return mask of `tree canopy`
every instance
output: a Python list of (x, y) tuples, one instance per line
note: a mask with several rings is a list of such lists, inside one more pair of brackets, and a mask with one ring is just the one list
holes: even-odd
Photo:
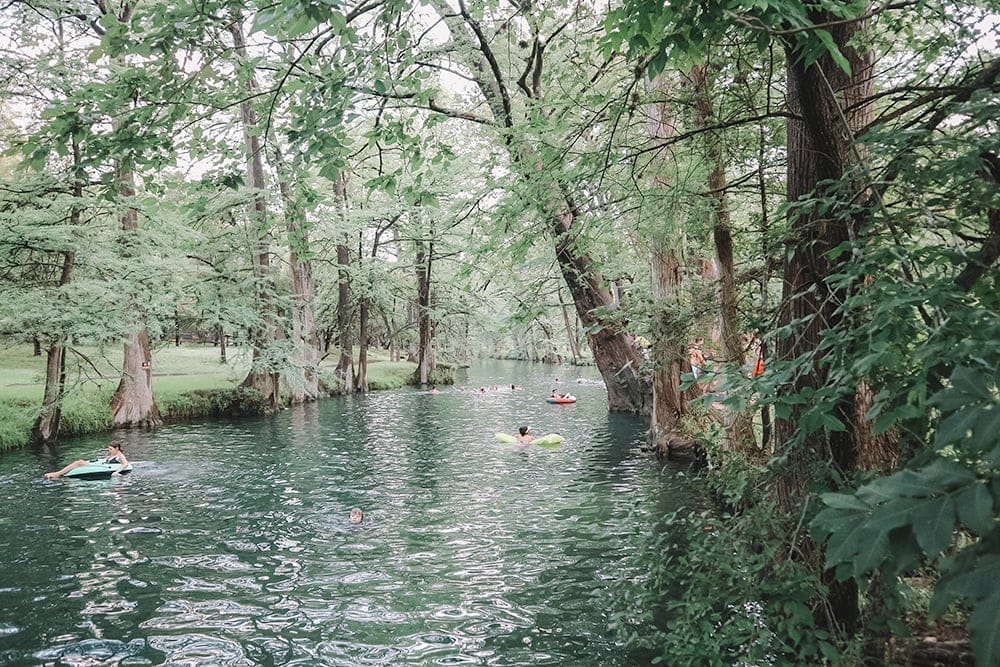
[[(605, 379), (610, 410), (650, 415), (650, 446), (663, 456), (693, 443), (717, 474), (708, 477), (735, 515), (730, 532), (741, 550), (760, 540), (787, 566), (785, 588), (766, 589), (764, 619), (776, 637), (764, 652), (784, 660), (883, 659), (910, 580), (928, 571), (935, 591), (930, 613), (960, 610), (981, 664), (995, 664), (1000, 653), (1000, 587), (996, 586), (1000, 340), (996, 262), (1000, 251), (1000, 15), (995, 1), (934, 4), (780, 0), (653, 1), (390, 0), (250, 2), (27, 2), (9, 4), (0, 15), (0, 147), (0, 330), (10, 340), (35, 341), (50, 359), (35, 435), (57, 438), (66, 351), (81, 343), (123, 347), (122, 380), (112, 404), (117, 425), (152, 425), (159, 420), (149, 370), (151, 346), (165, 344), (183, 327), (220, 341), (231, 335), (251, 349), (254, 362), (243, 384), (266, 410), (332, 393), (366, 391), (366, 349), (380, 347), (418, 363), (414, 382), (434, 382), (440, 365), (467, 363), (475, 355), (594, 364)], [(687, 651), (666, 628), (696, 608), (697, 586), (665, 608), (662, 658)], [(695, 337), (707, 338), (713, 363), (708, 378), (693, 378), (687, 350)], [(753, 580), (771, 575), (761, 561), (745, 574)], [(645, 606), (658, 607), (669, 593), (654, 590)], [(741, 645), (737, 630), (710, 640)], [(336, 372), (322, 363), (336, 349)]]

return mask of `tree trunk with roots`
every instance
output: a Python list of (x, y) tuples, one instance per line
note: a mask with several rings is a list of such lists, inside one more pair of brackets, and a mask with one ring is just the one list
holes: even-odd
[(310, 226), (293, 190), (287, 168), (275, 141), (273, 148), (273, 157), (279, 171), (279, 188), (285, 208), (286, 231), (289, 248), (289, 268), (291, 279), (291, 299), (290, 306), (294, 372), (298, 373), (298, 377), (289, 378), (286, 383), (289, 388), (289, 403), (295, 405), (316, 400), (320, 394), (319, 383), (319, 340), (316, 328), (314, 308), (315, 288), (313, 279), (309, 231)]
[[(817, 24), (829, 24), (834, 40), (851, 65), (850, 76), (840, 69), (827, 54), (812, 65), (806, 65), (803, 56), (791, 48), (787, 58), (789, 110), (793, 118), (788, 124), (787, 196), (789, 202), (824, 196), (824, 183), (838, 183), (848, 176), (855, 159), (852, 142), (855, 130), (867, 124), (871, 114), (872, 64), (869, 54), (856, 51), (852, 45), (864, 27), (864, 21), (839, 21), (834, 15), (818, 14), (813, 17)], [(831, 250), (851, 240), (850, 200), (837, 210), (800, 210), (792, 214), (787, 240), (779, 327), (796, 327), (793, 335), (777, 339), (776, 355), (780, 360), (811, 359), (782, 394), (797, 394), (806, 388), (820, 388), (828, 381), (828, 371), (819, 348), (824, 330), (837, 326), (843, 316), (837, 311), (847, 295), (841, 290), (833, 291), (828, 278), (841, 270), (841, 260), (831, 255)], [(844, 431), (812, 434), (798, 438), (797, 426), (802, 410), (797, 404), (788, 418), (775, 420), (776, 451), (788, 461), (773, 489), (780, 506), (790, 513), (799, 512), (812, 476), (827, 463), (848, 474), (858, 467), (861, 434), (857, 423), (854, 397), (841, 399), (831, 411), (846, 427)], [(823, 576), (829, 586), (826, 625), (836, 625), (851, 633), (858, 624), (858, 591), (854, 579), (838, 582), (831, 571)], [(844, 191), (830, 193), (831, 200), (845, 201)], [(816, 548), (807, 543), (805, 551)]]
[(639, 373), (643, 359), (635, 346), (633, 337), (620, 329), (608, 316), (618, 308), (609, 291), (604, 287), (605, 281), (593, 265), (593, 261), (587, 253), (577, 248), (571, 230), (575, 216), (571, 207), (563, 201), (564, 210), (553, 218), (556, 232), (556, 256), (563, 277), (573, 298), (578, 318), (585, 328), (588, 343), (607, 390), (610, 411), (650, 414), (651, 387), (649, 380)]
[(151, 349), (149, 337), (145, 329), (125, 335), (123, 366), (121, 380), (111, 400), (112, 422), (114, 426), (134, 426), (148, 427), (160, 425), (162, 421), (153, 397), (151, 386)]
[[(650, 442), (660, 454), (669, 456), (674, 445), (681, 439), (680, 420), (687, 410), (686, 398), (680, 388), (680, 376), (686, 362), (683, 354), (687, 328), (686, 323), (680, 322), (678, 314), (682, 296), (683, 278), (681, 254), (683, 246), (682, 237), (670, 212), (664, 212), (665, 220), (649, 233), (651, 240), (651, 271), (653, 306), (654, 310), (650, 353), (653, 364), (652, 416), (649, 436)], [(646, 133), (649, 142), (661, 142), (676, 137), (676, 116), (669, 99), (670, 87), (663, 76), (648, 81), (647, 88), (658, 97), (646, 107)], [(670, 171), (661, 158), (651, 164), (649, 177), (651, 190), (667, 191), (671, 184), (666, 174)]]
[[(271, 361), (265, 357), (266, 351), (277, 340), (279, 328), (275, 310), (273, 276), (271, 272), (266, 202), (264, 194), (266, 186), (264, 175), (262, 150), (260, 145), (257, 116), (252, 104), (257, 87), (253, 76), (249, 76), (246, 82), (246, 95), (240, 106), (247, 166), (247, 182), (254, 195), (250, 213), (250, 222), (256, 238), (255, 245), (251, 252), (253, 272), (257, 293), (258, 322), (250, 328), (249, 337), (253, 352), (251, 369), (241, 385), (259, 393), (263, 408), (271, 413), (281, 408), (279, 373)], [(235, 15), (229, 26), (237, 58), (245, 63), (248, 59), (241, 18)]]
[(61, 422), (61, 411), (62, 403), (65, 393), (65, 352), (64, 339), (60, 337), (56, 339), (46, 348), (46, 378), (42, 406), (33, 426), (33, 434), (34, 438), (44, 443), (51, 442), (57, 439)]
[[(466, 4), (460, 4), (458, 11), (446, 0), (431, 0), (431, 4), (447, 27), (484, 100), (489, 108), (514, 168), (528, 181), (536, 185), (536, 191), (544, 193), (536, 204), (549, 225), (550, 236), (560, 270), (572, 296), (578, 317), (585, 330), (595, 363), (605, 382), (610, 411), (649, 414), (651, 389), (650, 381), (639, 374), (642, 358), (635, 348), (633, 339), (612, 316), (618, 308), (592, 258), (580, 243), (576, 225), (581, 218), (571, 197), (553, 177), (550, 169), (545, 166), (528, 139), (518, 137), (517, 129), (522, 123), (521, 117), (514, 113), (511, 101), (512, 89), (481, 25), (470, 13)], [(532, 65), (515, 87), (531, 99), (529, 106), (538, 110), (543, 101), (541, 86), (544, 46), (536, 39)]]
[[(135, 316), (134, 329), (124, 336), (123, 364), (120, 382), (110, 402), (111, 418), (112, 425), (116, 427), (148, 427), (160, 425), (162, 420), (153, 395), (151, 372), (152, 364), (150, 343), (145, 324), (145, 316), (138, 302), (138, 295), (130, 295), (129, 299), (136, 306), (129, 311)], [(132, 203), (135, 196), (134, 174), (128, 162), (123, 160), (116, 165), (116, 180), (119, 195), (127, 203), (120, 222), (126, 254), (130, 252), (129, 247), (134, 241), (138, 227), (138, 214)]]
[(660, 455), (670, 457), (674, 447), (684, 441), (679, 425), (680, 418), (686, 411), (685, 393), (680, 390), (680, 377), (684, 362), (683, 336), (687, 326), (678, 320), (678, 308), (682, 283), (681, 264), (671, 244), (664, 238), (654, 244), (651, 263), (652, 293), (654, 305), (652, 337), (650, 355), (653, 366), (653, 401), (649, 437), (650, 443)]

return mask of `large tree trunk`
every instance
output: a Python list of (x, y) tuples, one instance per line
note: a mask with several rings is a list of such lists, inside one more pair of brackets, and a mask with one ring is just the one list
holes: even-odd
[[(711, 219), (719, 273), (718, 293), (720, 309), (721, 338), (725, 363), (740, 370), (745, 362), (745, 351), (739, 330), (739, 319), (730, 213), (727, 197), (727, 180), (722, 142), (718, 132), (709, 130), (704, 135), (706, 154), (710, 170), (707, 181), (708, 196), (710, 200)], [(748, 413), (728, 411), (725, 415), (727, 442), (730, 448), (756, 456), (759, 454), (754, 437), (751, 418)], [(697, 124), (703, 129), (711, 128), (715, 123), (715, 112), (712, 104), (711, 89), (706, 66), (698, 65), (691, 70), (691, 78), (694, 85)]]
[(310, 242), (310, 226), (292, 188), (286, 166), (275, 141), (273, 148), (274, 159), (279, 172), (279, 187), (285, 207), (286, 229), (289, 248), (289, 266), (291, 281), (291, 325), (294, 354), (293, 361), (300, 377), (292, 378), (286, 383), (289, 387), (289, 402), (295, 406), (319, 397), (319, 366), (320, 352), (313, 305), (315, 292), (312, 270)]
[(36, 418), (33, 430), (33, 436), (38, 440), (44, 443), (51, 442), (57, 439), (61, 421), (61, 407), (65, 392), (65, 350), (64, 341), (61, 337), (54, 340), (47, 348), (46, 361), (46, 377), (41, 410)]
[[(666, 217), (651, 234), (651, 275), (654, 312), (650, 355), (653, 362), (653, 384), (651, 421), (649, 434), (650, 442), (662, 455), (669, 455), (680, 433), (679, 420), (687, 408), (684, 394), (680, 390), (680, 376), (685, 364), (683, 354), (687, 323), (678, 321), (677, 314), (682, 297), (683, 279), (681, 267), (682, 237), (671, 214), (665, 213)], [(648, 82), (648, 89), (660, 97), (647, 107), (646, 130), (648, 139), (654, 142), (668, 140), (676, 135), (676, 117), (669, 101), (669, 87), (662, 76)], [(660, 160), (651, 165), (650, 187), (655, 190), (667, 190), (671, 183), (666, 175), (670, 171)]]
[(596, 269), (590, 256), (576, 245), (573, 224), (577, 216), (567, 198), (561, 201), (552, 203), (562, 208), (559, 212), (552, 214), (553, 226), (555, 232), (556, 256), (563, 277), (573, 298), (578, 318), (587, 331), (587, 340), (597, 367), (604, 380), (608, 394), (609, 410), (614, 411), (648, 414), (651, 389), (649, 380), (639, 374), (643, 359), (635, 347), (633, 336), (620, 330), (605, 313), (616, 311), (617, 307), (603, 277)]
[(111, 401), (112, 423), (116, 426), (139, 426), (146, 427), (160, 425), (162, 421), (151, 391), (151, 348), (147, 331), (143, 328), (138, 331), (126, 334), (124, 346), (125, 352), (121, 380)]
[(653, 378), (653, 402), (651, 414), (649, 438), (651, 444), (660, 455), (669, 457), (673, 448), (680, 440), (679, 418), (686, 412), (685, 396), (680, 389), (680, 377), (684, 361), (684, 348), (677, 332), (686, 330), (684, 323), (678, 322), (676, 313), (682, 284), (681, 264), (669, 241), (662, 239), (655, 243), (652, 253), (651, 269), (653, 302), (655, 306), (650, 354), (654, 367)]
[[(458, 13), (447, 0), (432, 0), (431, 4), (447, 26), (481, 93), (503, 133), (503, 141), (514, 166), (523, 177), (538, 186), (536, 192), (544, 193), (536, 204), (548, 223), (559, 268), (572, 296), (580, 322), (587, 332), (587, 338), (595, 363), (605, 382), (610, 410), (649, 414), (650, 382), (638, 373), (642, 357), (635, 348), (632, 336), (619, 328), (620, 324), (604, 314), (618, 310), (604, 279), (586, 249), (579, 244), (577, 231), (574, 227), (580, 216), (568, 192), (556, 181), (527, 139), (519, 139), (514, 129), (522, 120), (512, 112), (511, 93), (496, 54), (492, 52), (484, 31), (469, 13), (466, 5), (461, 4)], [(543, 47), (535, 50), (533, 85), (519, 88), (534, 99), (532, 107), (539, 108)]]
[[(256, 236), (256, 245), (252, 252), (252, 263), (257, 292), (258, 322), (250, 328), (249, 336), (253, 352), (251, 369), (241, 385), (259, 392), (265, 410), (273, 412), (281, 409), (279, 371), (266, 361), (265, 352), (278, 338), (278, 324), (273, 297), (274, 291), (273, 277), (271, 273), (267, 208), (264, 194), (266, 186), (257, 117), (252, 102), (257, 88), (253, 75), (246, 80), (246, 95), (240, 105), (244, 138), (244, 146), (247, 162), (247, 179), (249, 188), (255, 193), (250, 212), (250, 222)], [(241, 18), (235, 14), (229, 28), (238, 60), (245, 63), (248, 59)]]
[[(139, 306), (137, 296), (131, 294), (130, 299), (134, 307), (129, 310), (135, 315), (133, 330), (125, 335), (124, 342), (122, 376), (110, 403), (112, 425), (116, 427), (129, 426), (139, 426), (146, 427), (160, 425), (162, 421), (153, 395), (151, 375), (151, 347), (145, 324), (145, 315)], [(119, 195), (127, 204), (120, 221), (122, 233), (125, 239), (126, 255), (138, 228), (138, 213), (131, 203), (135, 196), (134, 174), (128, 162), (123, 160), (116, 165), (116, 178)]]
[[(838, 182), (845, 174), (853, 161), (851, 141), (854, 132), (867, 118), (858, 114), (871, 108), (855, 103), (871, 95), (871, 66), (867, 59), (846, 46), (861, 26), (857, 23), (835, 23), (839, 27), (833, 32), (837, 42), (848, 56), (855, 74), (850, 78), (826, 56), (810, 67), (804, 67), (802, 58), (794, 52), (788, 56), (788, 94), (790, 110), (796, 119), (788, 122), (787, 199), (791, 202), (823, 194), (821, 182)], [(784, 393), (797, 393), (807, 387), (818, 388), (825, 383), (827, 375), (819, 348), (822, 332), (839, 322), (838, 306), (846, 295), (832, 293), (827, 279), (839, 269), (839, 262), (830, 256), (831, 250), (851, 239), (851, 218), (840, 209), (822, 215), (801, 211), (793, 215), (787, 240), (779, 327), (786, 327), (796, 323), (795, 334), (778, 339), (776, 353), (780, 360), (793, 360), (804, 354), (813, 354), (811, 366), (803, 369)], [(858, 457), (854, 434), (854, 402), (847, 400), (835, 407), (835, 414), (848, 428), (842, 432), (830, 434), (828, 439), (821, 434), (814, 434), (791, 452), (790, 466), (776, 488), (778, 500), (786, 507), (796, 507), (804, 491), (811, 465), (826, 457), (828, 445), (835, 465), (846, 472), (855, 469)], [(795, 439), (799, 411), (793, 411), (791, 418), (775, 420), (777, 446), (787, 448)], [(833, 20), (831, 16), (821, 15), (817, 21)], [(840, 107), (838, 96), (842, 97), (844, 108)]]
[[(835, 41), (850, 62), (852, 75), (845, 74), (827, 55), (812, 65), (792, 48), (787, 57), (789, 109), (794, 119), (788, 123), (788, 150), (787, 185), (789, 202), (824, 195), (824, 183), (840, 182), (854, 161), (852, 142), (855, 130), (867, 122), (870, 112), (871, 74), (871, 58), (850, 46), (865, 23), (839, 21), (834, 15), (820, 14), (813, 17), (817, 24), (828, 24)], [(850, 203), (843, 192), (830, 193), (831, 199), (845, 202), (839, 210), (793, 212), (788, 233), (779, 326), (794, 328), (792, 335), (777, 339), (776, 357), (787, 362), (801, 357), (812, 360), (781, 393), (794, 394), (808, 388), (819, 388), (827, 382), (828, 370), (819, 347), (823, 331), (838, 325), (841, 315), (836, 311), (847, 295), (831, 290), (828, 278), (840, 270), (840, 261), (829, 253), (851, 237)], [(776, 450), (788, 461), (773, 490), (780, 505), (789, 512), (799, 512), (812, 476), (828, 461), (845, 474), (855, 470), (860, 459), (855, 400), (846, 397), (832, 407), (832, 414), (846, 426), (845, 431), (800, 435), (796, 432), (801, 409), (794, 409), (790, 417), (775, 421)], [(858, 622), (857, 586), (853, 579), (840, 583), (829, 571), (824, 577), (829, 588), (827, 609), (833, 618), (827, 621), (852, 633)]]
[[(763, 259), (762, 274), (759, 285), (759, 299), (758, 309), (762, 312), (767, 309), (769, 300), (769, 287), (772, 273), (771, 264), (772, 247), (768, 200), (768, 186), (765, 172), (766, 156), (771, 144), (762, 125), (758, 133), (758, 167), (756, 171), (757, 190), (760, 200), (760, 218), (759, 237), (761, 241), (760, 255)], [(760, 407), (761, 435), (761, 456), (766, 457), (773, 453), (773, 445), (771, 413), (769, 406), (765, 404)], [(760, 338), (758, 331), (753, 331), (751, 338), (751, 348), (755, 350), (754, 362), (758, 359), (765, 364), (770, 360), (768, 342)]]

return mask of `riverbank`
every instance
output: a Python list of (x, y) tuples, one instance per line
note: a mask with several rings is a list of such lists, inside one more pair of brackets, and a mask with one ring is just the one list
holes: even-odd
[[(216, 415), (253, 411), (239, 386), (249, 369), (249, 351), (232, 345), (227, 350), (227, 363), (222, 363), (218, 348), (210, 345), (187, 344), (154, 349), (152, 356), (153, 386), (158, 407), (165, 422), (172, 423), (199, 419)], [(112, 429), (108, 407), (111, 396), (118, 384), (121, 350), (117, 348), (77, 347), (66, 357), (67, 393), (63, 406), (60, 434), (65, 436), (104, 432)], [(45, 355), (35, 356), (30, 343), (2, 347), (0, 353), (0, 450), (22, 447), (30, 441), (31, 429), (40, 408), (44, 391)], [(369, 353), (368, 381), (371, 390), (398, 388), (410, 384), (416, 365), (405, 361), (392, 362), (372, 349)], [(332, 371), (338, 355), (329, 355), (321, 367)]]

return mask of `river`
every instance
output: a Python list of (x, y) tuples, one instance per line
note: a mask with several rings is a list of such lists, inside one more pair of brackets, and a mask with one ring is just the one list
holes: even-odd
[[(622, 603), (612, 583), (632, 580), (630, 554), (654, 532), (657, 517), (689, 500), (674, 472), (641, 450), (647, 423), (640, 417), (607, 414), (605, 391), (594, 369), (570, 369), (511, 362), (484, 362), (437, 395), (410, 388), (325, 400), (268, 417), (186, 424), (120, 434), (135, 471), (110, 481), (42, 480), (42, 474), (75, 459), (102, 455), (107, 436), (82, 438), (63, 443), (57, 454), (18, 451), (0, 457), (0, 665), (633, 665), (639, 660), (618, 643), (608, 624)], [(561, 432), (566, 442), (554, 449), (496, 443), (494, 432), (514, 433), (522, 423), (538, 434)], [(554, 385), (579, 396), (576, 405), (550, 405), (543, 400)], [(352, 506), (366, 511), (360, 527), (346, 522)]]

